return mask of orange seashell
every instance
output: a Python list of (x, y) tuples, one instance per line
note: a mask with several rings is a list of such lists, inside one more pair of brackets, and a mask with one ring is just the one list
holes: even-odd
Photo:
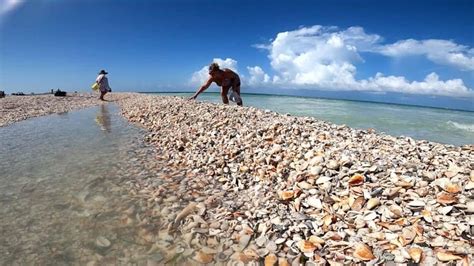
[(278, 260), (278, 265), (281, 266), (290, 266), (290, 265), (286, 258), (281, 258), (281, 256)]
[(209, 263), (213, 261), (213, 255), (207, 254), (201, 251), (198, 251), (195, 256), (194, 259), (199, 262), (205, 264)]
[(448, 251), (444, 250), (440, 250), (436, 252), (436, 257), (437, 255), (438, 260), (443, 261), (459, 260), (463, 258), (452, 253)]
[(270, 254), (266, 256), (264, 261), (264, 265), (267, 266), (272, 266), (276, 265), (276, 264), (278, 260), (278, 259), (275, 254)]
[(359, 211), (362, 209), (365, 203), (365, 201), (364, 197), (361, 196), (361, 197), (356, 198), (352, 204), (351, 207), (352, 210)]
[(311, 237), (310, 235), (309, 241), (316, 245), (323, 245), (325, 242), (325, 240), (317, 236), (313, 235)]
[(284, 200), (288, 200), (292, 198), (293, 198), (294, 194), (294, 192), (292, 191), (281, 191), (277, 194), (279, 194), (280, 199)]
[(375, 259), (375, 257), (372, 252), (371, 248), (365, 244), (361, 243), (357, 244), (353, 253), (353, 256), (361, 260), (365, 261), (369, 261), (373, 259)]
[(405, 218), (400, 218), (396, 220), (395, 223), (396, 224), (401, 226), (408, 225), (408, 220)]
[(410, 248), (408, 252), (410, 256), (415, 263), (419, 263), (421, 259), (423, 253), (422, 249), (421, 249), (417, 247), (412, 247), (414, 248)]
[(364, 176), (363, 176), (359, 174), (356, 174), (350, 178), (348, 182), (350, 186), (355, 186), (360, 185), (364, 183)]
[(298, 247), (303, 253), (312, 252), (316, 249), (316, 247), (312, 242), (304, 240), (302, 240), (298, 242)]
[(450, 193), (457, 193), (461, 191), (461, 188), (456, 184), (449, 183), (445, 186), (444, 190)]
[(437, 199), (436, 199), (438, 203), (447, 204), (451, 204), (457, 202), (457, 198), (451, 194), (444, 192), (442, 192), (437, 195)]

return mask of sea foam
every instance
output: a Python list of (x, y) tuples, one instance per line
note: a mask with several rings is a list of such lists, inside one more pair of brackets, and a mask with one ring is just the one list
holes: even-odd
[(474, 124), (469, 124), (459, 123), (451, 121), (448, 121), (447, 124), (458, 129), (460, 129), (471, 132), (474, 132)]

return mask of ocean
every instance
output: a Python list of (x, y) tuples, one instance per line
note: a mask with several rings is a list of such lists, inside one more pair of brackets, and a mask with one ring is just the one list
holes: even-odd
[[(364, 129), (373, 128), (378, 132), (396, 136), (407, 136), (419, 140), (426, 140), (446, 144), (457, 145), (474, 144), (474, 112), (414, 106), (391, 104), (342, 100), (273, 95), (259, 94), (242, 94), (244, 105), (258, 108), (271, 110), (279, 113), (311, 117), (341, 125), (342, 124), (358, 129)], [(220, 93), (211, 92), (199, 95), (197, 100), (206, 102), (221, 103)], [(190, 97), (193, 93), (173, 93), (157, 92), (152, 94), (185, 97)]]

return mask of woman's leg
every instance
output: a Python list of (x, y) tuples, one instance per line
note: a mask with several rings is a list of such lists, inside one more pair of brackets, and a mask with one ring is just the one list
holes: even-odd
[(100, 97), (99, 99), (104, 101), (104, 98), (103, 98), (106, 93), (105, 91), (101, 91), (100, 94), (101, 92)]
[(228, 104), (229, 103), (228, 96), (227, 98), (228, 91), (230, 87), (228, 86), (222, 86), (221, 91), (221, 97), (224, 104)]
[(238, 104), (236, 105), (243, 106), (243, 102), (242, 98), (240, 94), (240, 81), (239, 84), (233, 87), (233, 90), (239, 95), (240, 101), (236, 103)]

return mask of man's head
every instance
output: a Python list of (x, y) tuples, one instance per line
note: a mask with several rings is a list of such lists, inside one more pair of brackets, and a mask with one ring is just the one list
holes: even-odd
[(209, 74), (211, 74), (211, 75), (217, 71), (221, 70), (220, 69), (218, 64), (214, 62), (212, 63), (211, 63), (208, 69), (209, 70)]

